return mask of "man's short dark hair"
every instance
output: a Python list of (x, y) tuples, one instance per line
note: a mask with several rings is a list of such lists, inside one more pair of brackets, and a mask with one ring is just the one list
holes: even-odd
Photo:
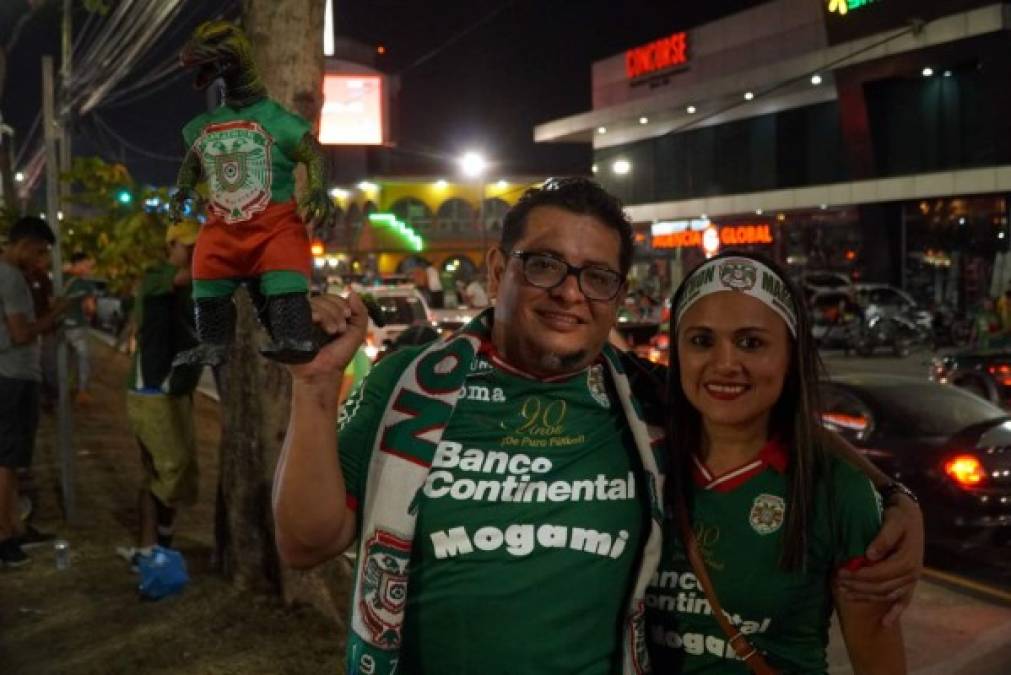
[(582, 177), (551, 178), (539, 188), (530, 188), (506, 214), (503, 221), (500, 245), (507, 253), (523, 235), (527, 216), (532, 209), (542, 206), (554, 206), (574, 213), (593, 216), (618, 233), (620, 241), (619, 261), (621, 274), (627, 274), (632, 262), (633, 250), (633, 232), (631, 223), (625, 213), (621, 201), (606, 191), (595, 181)]
[(75, 264), (87, 260), (91, 258), (88, 254), (81, 251), (77, 251), (72, 254), (70, 258), (70, 263)]
[(52, 230), (48, 225), (45, 220), (34, 216), (23, 216), (17, 220), (11, 228), (8, 234), (8, 240), (12, 244), (24, 239), (32, 239), (46, 242), (52, 245), (55, 243), (55, 236)]

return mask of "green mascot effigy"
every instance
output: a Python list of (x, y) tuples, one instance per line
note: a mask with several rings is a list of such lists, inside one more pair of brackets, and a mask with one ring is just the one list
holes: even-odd
[[(241, 29), (227, 21), (212, 21), (199, 25), (179, 56), (183, 67), (196, 69), (195, 87), (202, 90), (219, 77), (225, 82), (225, 104), (190, 121), (182, 130), (187, 152), (177, 178), (177, 190), (172, 201), (172, 216), (177, 222), (197, 196), (195, 186), (204, 179), (208, 188), (207, 220), (200, 230), (193, 257), (193, 292), (199, 345), (178, 356), (176, 363), (222, 363), (234, 334), (236, 314), (232, 296), (239, 285), (245, 282), (259, 305), (259, 317), (272, 339), (261, 351), (265, 356), (286, 363), (310, 362), (319, 348), (307, 295), (312, 263), (306, 224), (314, 226), (330, 218), (334, 209), (325, 189), (322, 153), (307, 121), (268, 97), (253, 60), (251, 45)], [(296, 204), (294, 170), (300, 162), (307, 169), (307, 189), (302, 200)]]

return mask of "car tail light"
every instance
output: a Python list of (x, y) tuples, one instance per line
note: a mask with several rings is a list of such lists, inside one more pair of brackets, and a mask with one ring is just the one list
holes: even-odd
[(947, 475), (961, 487), (973, 487), (978, 486), (985, 480), (986, 474), (981, 462), (975, 457), (971, 455), (957, 455), (946, 462), (944, 466), (944, 470)]
[(997, 382), (1003, 386), (1011, 386), (1011, 364), (1002, 363), (1004, 364), (996, 364), (988, 366), (987, 370), (994, 378)]

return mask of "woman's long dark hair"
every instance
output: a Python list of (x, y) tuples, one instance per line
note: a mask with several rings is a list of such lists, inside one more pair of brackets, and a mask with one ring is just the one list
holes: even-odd
[[(797, 338), (791, 338), (790, 361), (782, 392), (771, 413), (768, 434), (781, 439), (791, 459), (787, 473), (789, 482), (780, 567), (788, 572), (805, 568), (809, 529), (809, 518), (813, 510), (816, 486), (826, 476), (827, 458), (820, 437), (821, 408), (817, 388), (818, 377), (822, 370), (822, 364), (811, 334), (810, 319), (802, 300), (803, 296), (777, 263), (755, 253), (727, 250), (709, 261), (732, 257), (754, 260), (771, 268), (790, 291), (797, 319)], [(672, 300), (669, 333), (670, 364), (666, 391), (670, 425), (667, 436), (672, 455), (668, 495), (681, 490), (690, 506), (692, 461), (690, 456), (700, 450), (703, 442), (701, 416), (685, 396), (681, 386), (676, 325), (677, 309), (691, 273), (681, 283)]]

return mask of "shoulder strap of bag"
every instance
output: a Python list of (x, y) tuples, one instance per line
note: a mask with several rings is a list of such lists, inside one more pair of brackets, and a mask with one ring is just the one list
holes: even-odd
[(677, 507), (683, 545), (696, 577), (703, 590), (710, 605), (711, 611), (735, 652), (748, 666), (755, 675), (779, 675), (780, 671), (770, 666), (764, 657), (746, 638), (743, 634), (732, 625), (723, 610), (716, 595), (690, 521), (684, 498), (682, 494), (678, 499)]

